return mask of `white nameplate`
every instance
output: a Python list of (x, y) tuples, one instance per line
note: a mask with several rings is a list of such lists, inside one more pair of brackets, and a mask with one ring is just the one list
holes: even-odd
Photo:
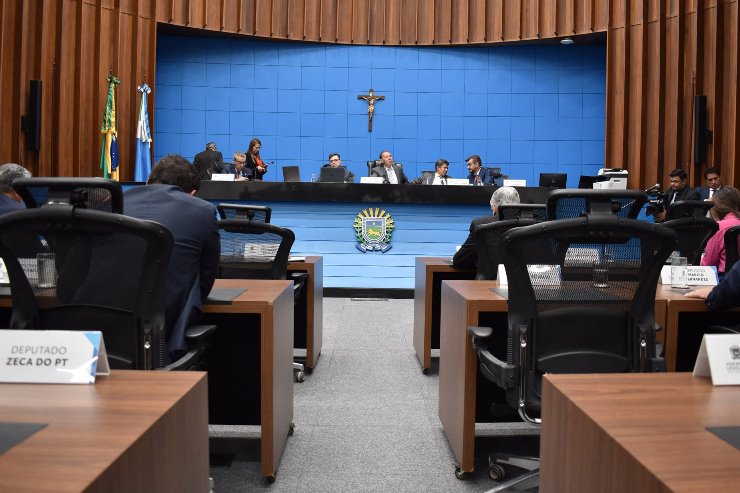
[(503, 182), (503, 186), (520, 187), (526, 187), (526, 180), (524, 179), (504, 179)]
[(364, 177), (360, 177), (360, 183), (367, 184), (365, 183), (374, 184), (382, 184), (384, 183), (384, 179), (385, 178), (376, 176), (366, 177), (362, 176)]
[(499, 285), (502, 286), (508, 286), (508, 280), (505, 265), (503, 264), (498, 264), (497, 279)]
[(214, 181), (234, 181), (235, 179), (235, 174), (231, 173), (213, 173), (211, 176), (211, 180)]
[(101, 332), (23, 330), (0, 330), (0, 382), (23, 383), (51, 383), (90, 384), (94, 383), (96, 375), (106, 375), (110, 373), (106, 352)]
[(468, 179), (466, 178), (448, 178), (447, 181), (447, 185), (458, 185), (469, 186), (470, 184)]
[[(717, 272), (715, 266), (687, 266), (687, 284), (693, 286), (716, 286), (718, 282), (717, 279)], [(671, 265), (666, 265), (662, 267), (660, 281), (661, 284), (671, 285)]]
[(713, 385), (740, 385), (740, 334), (704, 334), (693, 372), (693, 376), (711, 376)]

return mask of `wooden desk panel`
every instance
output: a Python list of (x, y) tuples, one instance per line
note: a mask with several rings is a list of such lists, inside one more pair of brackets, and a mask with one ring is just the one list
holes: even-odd
[(476, 271), (453, 268), (451, 258), (435, 257), (416, 257), (415, 268), (414, 315), (413, 343), (416, 354), (421, 364), (423, 373), (431, 367), (431, 350), (438, 347), (434, 346), (435, 332), (439, 335), (440, 319), (440, 310), (441, 302), (439, 293), (442, 280), (465, 279), (474, 279)]
[(295, 331), (305, 331), (306, 349), (306, 361), (305, 366), (308, 371), (312, 371), (321, 352), (323, 336), (323, 256), (305, 256), (305, 262), (288, 262), (288, 272), (308, 272), (308, 279), (306, 297), (306, 321), (295, 319)]
[(175, 372), (113, 371), (110, 377), (98, 377), (95, 385), (0, 384), (0, 422), (49, 423), (45, 427), (0, 456), (0, 491), (17, 492), (173, 492), (204, 492), (208, 490), (209, 465), (208, 461), (207, 378), (203, 372)]
[[(498, 287), (498, 281), (470, 281), (458, 280), (442, 282), (439, 394), (439, 415), (443, 428), (460, 468), (464, 472), (473, 471), (474, 460), (475, 421), (478, 366), (477, 355), (472, 347), (472, 340), (466, 331), (469, 325), (478, 325), (482, 313), (493, 312), (508, 312), (508, 301), (493, 292), (489, 288)], [(656, 292), (655, 319), (658, 324), (666, 325), (665, 307), (667, 306), (666, 293)], [(659, 332), (658, 340), (662, 340), (663, 333)]]
[(740, 480), (740, 450), (706, 430), (706, 426), (740, 426), (740, 387), (713, 387), (707, 378), (692, 378), (690, 373), (665, 373), (661, 374), (547, 375), (543, 381), (540, 492), (715, 492), (737, 491)]
[(270, 478), (275, 476), (276, 472), (293, 419), (293, 308), (294, 298), (292, 281), (283, 280), (277, 281), (267, 280), (217, 279), (214, 286), (218, 288), (243, 288), (247, 290), (229, 304), (212, 304), (204, 305), (204, 314), (257, 314), (260, 318), (260, 367), (261, 392), (260, 396), (261, 456), (261, 471), (263, 476)]

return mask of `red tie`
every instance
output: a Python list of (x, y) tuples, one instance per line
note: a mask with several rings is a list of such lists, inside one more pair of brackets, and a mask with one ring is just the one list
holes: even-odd
[(474, 184), (476, 184), (477, 186), (478, 182), (478, 174), (476, 174), (474, 178)]

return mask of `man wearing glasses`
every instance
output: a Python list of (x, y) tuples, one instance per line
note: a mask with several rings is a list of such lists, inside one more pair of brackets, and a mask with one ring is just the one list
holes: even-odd
[(251, 175), (251, 169), (245, 168), (246, 158), (246, 153), (238, 151), (233, 154), (233, 163), (224, 165), (227, 173), (232, 173), (235, 177), (235, 181), (247, 181)]
[[(328, 157), (330, 162), (322, 167), (332, 167), (336, 168), (337, 167), (342, 166), (341, 158), (338, 153), (331, 153)], [(355, 177), (353, 173), (346, 168), (345, 167), (344, 182), (346, 183), (350, 183), (354, 182)]]

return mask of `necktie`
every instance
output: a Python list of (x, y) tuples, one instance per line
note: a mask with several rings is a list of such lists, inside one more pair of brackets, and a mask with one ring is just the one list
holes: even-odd
[(479, 180), (479, 176), (477, 173), (474, 177), (474, 184), (477, 185)]
[(716, 190), (711, 188), (710, 187), (709, 194), (709, 198), (712, 198), (714, 193), (715, 193)]
[(441, 177), (442, 184), (445, 185), (447, 184), (447, 177)]
[(389, 182), (389, 183), (393, 184), (397, 184), (398, 180), (395, 174), (393, 167), (391, 167), (387, 169), (387, 174)]

